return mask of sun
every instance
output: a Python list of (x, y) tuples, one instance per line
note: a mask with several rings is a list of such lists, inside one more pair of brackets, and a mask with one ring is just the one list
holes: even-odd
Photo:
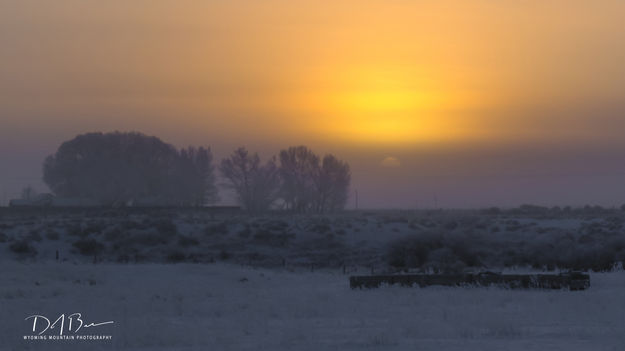
[(376, 113), (385, 113), (411, 110), (425, 103), (423, 94), (416, 92), (405, 90), (365, 90), (363, 91), (353, 91), (342, 93), (338, 93), (334, 98), (334, 103), (338, 109), (353, 113), (358, 112), (365, 114)]
[(363, 142), (403, 142), (430, 139), (441, 133), (440, 122), (433, 118), (432, 109), (437, 102), (438, 97), (426, 92), (407, 89), (381, 89), (357, 89), (339, 92), (335, 92), (328, 100), (328, 108), (330, 117), (325, 120), (325, 128), (345, 139)]
[[(374, 143), (397, 144), (444, 141), (458, 139), (467, 130), (463, 129), (462, 122), (453, 116), (451, 111), (471, 106), (476, 100), (472, 94), (445, 86), (439, 82), (432, 82), (432, 72), (422, 72), (411, 66), (380, 66), (352, 67), (325, 72), (322, 86), (306, 95), (303, 106), (316, 114), (314, 121), (318, 133), (330, 139), (369, 144)], [(311, 127), (307, 122), (306, 127)]]

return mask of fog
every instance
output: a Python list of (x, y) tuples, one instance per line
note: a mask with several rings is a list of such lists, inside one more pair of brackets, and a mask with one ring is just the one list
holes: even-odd
[[(37, 1), (1, 2), (0, 18), (0, 192), (3, 205), (29, 183), (40, 191), (47, 191), (41, 180), (41, 161), (74, 135), (92, 131), (139, 131), (178, 146), (211, 146), (217, 161), (242, 145), (266, 158), (289, 146), (305, 144), (319, 154), (332, 153), (349, 162), (353, 173), (352, 189), (358, 192), (360, 208), (402, 208), (515, 206), (525, 202), (547, 205), (621, 205), (625, 200), (622, 132), (625, 128), (624, 81), (625, 34), (621, 21), (625, 9), (622, 1), (583, 2), (553, 1), (516, 4), (487, 1), (464, 2), (344, 1), (326, 5), (306, 0), (232, 3), (225, 1), (153, 1), (107, 2), (63, 0), (43, 4)], [(390, 157), (398, 161), (391, 167), (382, 161)]]

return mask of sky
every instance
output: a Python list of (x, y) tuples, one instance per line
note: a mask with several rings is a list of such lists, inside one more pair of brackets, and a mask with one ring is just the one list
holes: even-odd
[(17, 195), (22, 187), (30, 184), (40, 191), (47, 191), (41, 180), (41, 162), (63, 142), (88, 131), (140, 131), (180, 147), (188, 145), (209, 145), (219, 160), (241, 144), (267, 158), (288, 146), (305, 144), (320, 154), (331, 153), (351, 163), (353, 183), (361, 208), (406, 208), (516, 206), (520, 204), (621, 206), (625, 201), (625, 50), (625, 2), (618, 0), (579, 1), (409, 0), (341, 0), (329, 2), (302, 0), (161, 0), (104, 0), (0, 1), (0, 204)]

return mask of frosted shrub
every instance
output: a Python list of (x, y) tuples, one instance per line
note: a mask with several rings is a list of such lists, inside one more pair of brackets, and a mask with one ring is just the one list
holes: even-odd
[(178, 240), (178, 245), (182, 246), (183, 247), (195, 246), (199, 245), (199, 241), (197, 239), (190, 237), (185, 236), (181, 236)]
[(210, 236), (215, 235), (224, 235), (229, 233), (229, 230), (226, 222), (220, 222), (220, 223), (211, 225), (208, 225), (205, 229), (205, 234)]
[(57, 231), (50, 229), (46, 232), (46, 234), (45, 235), (48, 240), (58, 240), (60, 239), (60, 235)]
[(494, 268), (511, 267), (532, 267), (536, 269), (549, 270), (561, 269), (566, 270), (577, 270), (610, 271), (625, 260), (625, 236), (617, 232), (610, 233), (601, 228), (595, 228), (590, 235), (588, 230), (581, 230), (582, 234), (576, 234), (555, 230), (541, 234), (536, 231), (527, 230), (502, 233), (484, 232), (432, 232), (420, 233), (391, 243), (387, 255), (388, 265), (398, 268), (420, 268), (426, 270), (443, 272), (460, 270), (466, 267)]
[(83, 239), (77, 241), (72, 244), (73, 247), (77, 248), (82, 255), (95, 255), (99, 253), (104, 249), (104, 245), (100, 243), (94, 239)]
[(26, 240), (20, 240), (12, 243), (9, 247), (10, 250), (15, 253), (22, 255), (35, 255), (37, 252), (31, 244)]
[(153, 227), (157, 230), (159, 234), (165, 235), (169, 235), (173, 236), (177, 234), (177, 228), (175, 224), (169, 219), (164, 219), (158, 221), (154, 223)]

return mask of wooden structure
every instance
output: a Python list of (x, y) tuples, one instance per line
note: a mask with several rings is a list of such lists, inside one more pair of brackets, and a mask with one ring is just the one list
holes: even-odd
[(557, 289), (584, 290), (590, 287), (590, 278), (588, 274), (577, 272), (573, 272), (557, 274), (501, 274), (486, 272), (487, 273), (469, 274), (406, 274), (388, 275), (350, 276), (350, 286), (352, 289), (359, 288), (375, 288), (385, 285), (417, 286), (422, 287), (437, 285), (442, 286), (494, 286), (512, 289)]

